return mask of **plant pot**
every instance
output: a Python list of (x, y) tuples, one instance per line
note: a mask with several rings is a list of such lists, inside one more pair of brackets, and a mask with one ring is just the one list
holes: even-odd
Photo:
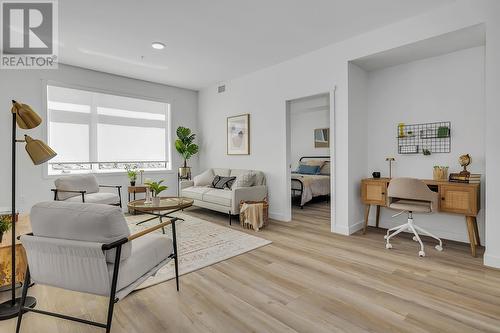
[(189, 167), (179, 167), (178, 171), (180, 179), (181, 178), (187, 179), (190, 175), (191, 171), (191, 168)]
[(153, 197), (152, 200), (153, 206), (159, 206), (160, 202), (160, 197)]
[(130, 181), (130, 185), (133, 186), (135, 186), (136, 182), (137, 181)]

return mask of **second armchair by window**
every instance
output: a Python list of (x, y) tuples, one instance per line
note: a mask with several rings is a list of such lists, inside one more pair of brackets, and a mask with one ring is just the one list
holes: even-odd
[[(55, 201), (78, 202), (107, 204), (122, 207), (121, 200), (121, 186), (117, 185), (99, 185), (96, 178), (93, 174), (86, 174), (82, 175), (73, 175), (61, 177), (55, 180), (55, 189), (52, 189)], [(117, 192), (111, 192), (101, 191), (104, 188), (114, 188)]]

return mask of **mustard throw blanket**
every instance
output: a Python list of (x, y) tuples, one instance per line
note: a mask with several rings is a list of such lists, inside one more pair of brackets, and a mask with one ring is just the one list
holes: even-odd
[(251, 204), (243, 203), (240, 212), (242, 217), (242, 221), (243, 227), (252, 227), (256, 231), (263, 227), (264, 221), (264, 203), (259, 203)]

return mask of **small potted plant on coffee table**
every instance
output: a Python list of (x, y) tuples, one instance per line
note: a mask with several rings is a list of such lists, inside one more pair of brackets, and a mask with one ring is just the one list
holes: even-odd
[(3, 234), (9, 230), (10, 230), (11, 226), (11, 217), (6, 215), (2, 216), (0, 216), (0, 242), (2, 242), (3, 236)]
[(157, 182), (149, 180), (144, 183), (150, 188), (153, 197), (152, 202), (154, 206), (159, 206), (160, 202), (160, 198), (159, 195), (160, 193), (168, 188), (167, 186), (161, 185), (164, 181), (165, 180), (161, 180)]
[(131, 186), (135, 186), (136, 181), (138, 172), (137, 170), (137, 166), (126, 165), (125, 169), (127, 173), (127, 177), (129, 178), (130, 184)]

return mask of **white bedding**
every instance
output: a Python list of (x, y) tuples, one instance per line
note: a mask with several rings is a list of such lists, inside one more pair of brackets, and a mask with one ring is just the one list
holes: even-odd
[[(302, 174), (292, 173), (290, 178), (300, 180), (303, 184), (303, 190), (301, 198), (301, 206), (308, 202), (313, 198), (319, 196), (326, 195), (330, 195), (330, 175), (306, 175)], [(292, 182), (292, 189), (300, 190), (300, 185), (296, 182)]]

